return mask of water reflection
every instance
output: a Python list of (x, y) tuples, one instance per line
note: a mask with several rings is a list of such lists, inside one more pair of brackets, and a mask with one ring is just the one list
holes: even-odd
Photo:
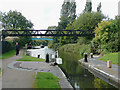
[(77, 60), (81, 59), (80, 58), (78, 53), (74, 54), (75, 53), (70, 53), (66, 52), (68, 53), (60, 51), (59, 50), (59, 55), (63, 60), (63, 64), (61, 65), (59, 65), (66, 75), (68, 79), (74, 88), (112, 88), (116, 89), (115, 88), (104, 81), (98, 78), (92, 74), (86, 69), (81, 66), (78, 62)]

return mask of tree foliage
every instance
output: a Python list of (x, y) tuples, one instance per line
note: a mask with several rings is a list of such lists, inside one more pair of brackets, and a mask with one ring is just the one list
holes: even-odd
[(62, 6), (60, 18), (60, 22), (58, 24), (57, 29), (61, 29), (61, 30), (66, 28), (67, 26), (67, 24), (71, 23), (75, 20), (76, 16), (76, 2), (70, 2), (69, 0), (66, 2), (64, 1)]
[(101, 2), (100, 2), (97, 8), (97, 12), (102, 12), (101, 10), (102, 4), (101, 6)]
[(85, 13), (92, 12), (92, 2), (89, 0), (87, 0), (86, 3), (85, 8), (83, 12)]
[(81, 14), (73, 24), (74, 29), (79, 30), (94, 30), (97, 25), (104, 17), (101, 13), (97, 12), (91, 12), (93, 13), (87, 12), (89, 13), (85, 13)]
[(119, 20), (120, 20), (117, 16), (115, 19), (115, 20), (106, 21), (102, 21), (102, 22), (98, 24), (98, 27), (96, 27), (95, 32), (95, 39), (94, 37), (93, 42), (99, 43), (97, 44), (100, 45), (102, 49), (101, 51), (105, 50), (111, 52), (117, 52), (118, 50), (118, 46), (120, 45), (118, 41), (118, 34), (120, 29), (119, 24), (120, 26)]
[(2, 25), (5, 30), (10, 30), (8, 29), (15, 30), (17, 29), (18, 30), (24, 30), (31, 29), (33, 27), (33, 23), (25, 18), (22, 14), (22, 13), (16, 11), (12, 11), (10, 10), (7, 14), (5, 13), (3, 14), (2, 18), (1, 22), (2, 20)]
[[(22, 14), (23, 13), (21, 13), (17, 11), (11, 11), (11, 10), (7, 13), (3, 13), (1, 21), (2, 22), (2, 26), (4, 30), (29, 30), (33, 28), (33, 23), (25, 18)], [(19, 43), (22, 47), (25, 43), (30, 42), (30, 38), (32, 38), (27, 36), (28, 37), (24, 36), (26, 37), (20, 37), (19, 35), (20, 40), (16, 42), (20, 42)]]

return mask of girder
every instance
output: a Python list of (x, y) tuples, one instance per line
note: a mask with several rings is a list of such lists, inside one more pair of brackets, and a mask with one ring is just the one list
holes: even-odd
[(93, 31), (89, 30), (2, 30), (2, 36), (94, 36), (94, 35)]

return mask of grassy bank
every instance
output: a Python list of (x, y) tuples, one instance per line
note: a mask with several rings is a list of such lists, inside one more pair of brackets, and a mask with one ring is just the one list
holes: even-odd
[(85, 51), (89, 56), (90, 52), (90, 45), (88, 44), (84, 45), (86, 44), (80, 45), (76, 43), (77, 44), (67, 44), (59, 48), (60, 51), (70, 52), (78, 54), (80, 57), (81, 58), (85, 57), (84, 56)]
[(15, 50), (13, 50), (8, 52), (7, 52), (1, 55), (0, 58), (1, 59), (6, 59), (11, 57), (15, 55), (16, 51), (15, 53)]
[(17, 61), (45, 61), (45, 59), (38, 58), (30, 56), (24, 55), (23, 58), (16, 60)]
[(36, 79), (34, 83), (34, 88), (50, 88), (48, 89), (53, 88), (60, 88), (60, 84), (59, 86), (58, 81), (60, 80), (51, 73), (42, 72), (38, 72), (36, 78)]
[(118, 62), (118, 52), (114, 53), (112, 53), (104, 54), (106, 55), (102, 57), (98, 60), (101, 60), (107, 62), (108, 60), (112, 61), (113, 64), (119, 64), (120, 65)]

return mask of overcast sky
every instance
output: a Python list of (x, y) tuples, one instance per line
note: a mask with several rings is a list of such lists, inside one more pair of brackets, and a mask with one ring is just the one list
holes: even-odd
[[(0, 11), (4, 12), (8, 12), (10, 10), (16, 10), (20, 12), (29, 20), (31, 20), (31, 21), (34, 25), (34, 29), (47, 29), (48, 26), (53, 26), (58, 24), (60, 16), (60, 12), (61, 8), (62, 5), (64, 0), (0, 0)], [(91, 10), (96, 11), (97, 9), (97, 7), (100, 2), (102, 3), (102, 10), (103, 14), (106, 14), (104, 15), (111, 17), (109, 18), (114, 18), (117, 14), (118, 16), (118, 1), (120, 1), (120, 0), (92, 0), (92, 5), (93, 9)], [(77, 15), (79, 15), (84, 10), (85, 6), (86, 0), (74, 0), (76, 1), (77, 9)]]

